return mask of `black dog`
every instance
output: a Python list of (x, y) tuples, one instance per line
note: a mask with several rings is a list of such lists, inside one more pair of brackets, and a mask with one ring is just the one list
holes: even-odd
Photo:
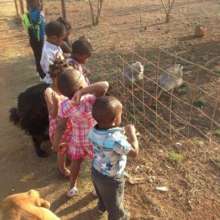
[(44, 97), (44, 92), (48, 85), (43, 83), (32, 86), (27, 89), (18, 96), (17, 103), (17, 108), (10, 108), (10, 121), (14, 122), (14, 124), (19, 126), (22, 129), (29, 135), (31, 136), (33, 141), (36, 153), (40, 157), (47, 157), (48, 153), (41, 148), (42, 142), (49, 140), (48, 129), (49, 125), (48, 116), (48, 112), (46, 104)]

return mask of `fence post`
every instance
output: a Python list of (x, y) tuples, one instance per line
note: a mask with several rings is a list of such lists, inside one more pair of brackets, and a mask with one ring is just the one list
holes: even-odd
[(61, 0), (61, 6), (62, 12), (62, 16), (66, 21), (66, 13), (65, 0)]
[(19, 0), (20, 5), (20, 9), (22, 16), (24, 13), (24, 7), (23, 0)]
[(14, 1), (16, 12), (17, 17), (19, 17), (18, 5), (17, 0), (14, 0)]

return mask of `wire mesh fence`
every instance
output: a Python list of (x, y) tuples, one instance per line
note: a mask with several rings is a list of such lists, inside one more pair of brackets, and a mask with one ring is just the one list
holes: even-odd
[[(133, 51), (128, 54), (122, 52), (114, 54), (115, 59), (112, 67), (115, 70), (108, 76), (112, 84), (112, 88), (111, 93), (118, 97), (123, 102), (124, 108), (124, 115), (125, 121), (133, 123), (137, 126), (142, 138), (146, 141), (152, 141), (161, 144), (169, 143), (174, 141), (183, 140), (190, 141), (191, 138), (197, 137), (202, 138), (209, 143), (214, 143), (218, 142), (218, 128), (220, 127), (219, 114), (219, 90), (217, 87), (218, 75), (205, 67), (194, 63), (183, 58), (174, 53), (171, 53), (163, 49), (158, 49), (157, 53), (152, 57), (148, 58), (146, 51), (142, 49), (138, 51)], [(167, 72), (169, 68), (178, 64), (183, 65), (183, 80), (181, 86), (168, 90), (164, 89), (160, 81), (162, 74), (172, 74)], [(129, 81), (124, 72), (126, 68), (136, 61), (140, 61), (144, 66), (145, 69), (143, 78), (133, 82)]]

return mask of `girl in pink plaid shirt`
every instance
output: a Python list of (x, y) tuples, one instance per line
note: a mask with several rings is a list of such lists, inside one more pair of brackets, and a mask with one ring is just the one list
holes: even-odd
[(87, 137), (89, 130), (94, 126), (95, 122), (92, 116), (92, 107), (95, 102), (96, 98), (103, 95), (107, 92), (109, 86), (107, 82), (100, 82), (87, 86), (85, 79), (80, 72), (70, 67), (64, 71), (58, 78), (58, 87), (60, 92), (64, 95), (70, 99), (65, 100), (61, 103), (58, 114), (58, 123), (55, 136), (54, 147), (58, 149), (62, 142), (61, 138), (63, 134), (66, 127), (66, 121), (70, 120), (72, 124), (72, 132), (70, 140), (68, 144), (68, 149), (67, 154), (71, 162), (70, 190), (67, 192), (67, 196), (70, 197), (74, 196), (78, 190), (76, 184), (77, 179), (79, 174), (81, 164), (85, 158), (87, 156), (91, 158), (93, 157), (93, 148)]
[[(57, 87), (57, 79), (61, 69), (62, 67), (67, 65), (64, 62), (59, 59), (58, 59), (56, 60), (55, 60), (54, 64), (50, 66), (50, 75), (53, 80), (53, 81), (52, 85), (45, 90), (45, 98), (48, 110), (49, 116), (49, 135), (51, 143), (53, 144), (54, 140), (55, 133), (57, 125), (57, 118), (58, 110), (62, 101), (69, 98), (62, 95), (59, 91)], [(62, 143), (63, 143), (59, 150), (57, 152), (57, 158), (58, 168), (61, 174), (65, 176), (65, 177), (69, 177), (70, 175), (70, 171), (66, 166), (66, 151), (68, 146), (67, 146), (71, 136), (72, 126), (70, 121), (68, 121), (67, 124), (66, 129), (62, 137)]]

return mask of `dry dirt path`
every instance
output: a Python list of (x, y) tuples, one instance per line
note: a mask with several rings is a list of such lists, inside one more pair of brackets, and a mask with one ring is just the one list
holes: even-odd
[(68, 181), (59, 176), (56, 167), (56, 162), (54, 154), (46, 159), (41, 159), (35, 156), (30, 138), (23, 133), (22, 131), (11, 124), (8, 119), (8, 110), (16, 104), (16, 96), (27, 87), (38, 82), (38, 78), (35, 73), (34, 64), (31, 51), (29, 47), (27, 38), (21, 26), (16, 22), (13, 1), (0, 1), (0, 41), (1, 45), (0, 58), (0, 101), (1, 105), (0, 112), (0, 172), (0, 200), (10, 194), (25, 191), (32, 188), (40, 190), (47, 199), (53, 203), (52, 208), (63, 219), (80, 219), (87, 220), (96, 219), (94, 207), (95, 203), (91, 194), (91, 183), (89, 177), (88, 165), (86, 165), (82, 173), (80, 183), (80, 194), (75, 198), (67, 201), (64, 194), (68, 186)]
[[(29, 47), (27, 38), (21, 26), (15, 22), (13, 0), (0, 0), (0, 96), (0, 192), (0, 200), (7, 195), (28, 190), (32, 188), (37, 189), (52, 203), (52, 210), (65, 220), (98, 220), (95, 208), (96, 202), (91, 195), (91, 183), (89, 173), (89, 163), (84, 165), (79, 183), (79, 196), (67, 201), (65, 195), (68, 185), (68, 181), (59, 176), (56, 166), (56, 157), (52, 155), (46, 159), (40, 159), (35, 155), (30, 138), (8, 121), (8, 109), (15, 105), (17, 95), (27, 87), (40, 81), (34, 71), (33, 56)], [(219, 171), (210, 164), (209, 159), (219, 155), (219, 151), (205, 145), (196, 147), (186, 147), (181, 151), (187, 158), (180, 167), (172, 166), (167, 159), (167, 154), (171, 148), (161, 150), (158, 146), (142, 146), (141, 154), (135, 162), (129, 163), (130, 169), (135, 174), (136, 167), (140, 168), (139, 174), (147, 178), (146, 184), (131, 186), (127, 185), (125, 194), (126, 205), (135, 220), (219, 220), (220, 201)], [(148, 31), (142, 32), (132, 28), (135, 24), (139, 25), (139, 14), (134, 15), (136, 2), (146, 3), (149, 10), (156, 1), (132, 0), (120, 1), (115, 1), (111, 10), (107, 11), (112, 19), (104, 17), (101, 24), (95, 28), (88, 27), (88, 21), (84, 19), (87, 11), (80, 7), (88, 8), (82, 1), (76, 3), (80, 8), (73, 20), (75, 22), (73, 27), (85, 27), (73, 30), (74, 39), (76, 34), (80, 35), (85, 34), (89, 36), (97, 50), (92, 59), (91, 70), (97, 73), (97, 63), (101, 63), (100, 68), (100, 73), (111, 71), (112, 63), (102, 57), (109, 53), (109, 48), (117, 42), (121, 42), (132, 50), (133, 38), (139, 42), (147, 40), (147, 47), (150, 55), (151, 48), (155, 48), (155, 42), (170, 44), (172, 49), (178, 42), (179, 49), (187, 51), (189, 59), (201, 63), (210, 54), (210, 58), (219, 54), (219, 21), (218, 10), (219, 4), (217, 0), (203, 1), (195, 0), (188, 8), (178, 9), (175, 13), (175, 20), (168, 25), (159, 25), (157, 19), (162, 20), (160, 12), (145, 13), (144, 21), (148, 24), (158, 24), (149, 27)], [(207, 15), (203, 16), (202, 21), (209, 25), (211, 31), (207, 37), (198, 41), (176, 40), (193, 33), (194, 21), (197, 15), (201, 16), (202, 8), (207, 8)], [(60, 6), (61, 1), (45, 1), (47, 7), (51, 9), (52, 14), (56, 14)], [(155, 191), (155, 186), (162, 183), (170, 184), (170, 190), (167, 194)], [(130, 6), (125, 5), (126, 10), (117, 12), (119, 8), (123, 8), (123, 2), (130, 2)], [(55, 2), (60, 4), (55, 10)], [(131, 13), (126, 15), (128, 8)], [(179, 14), (182, 9), (185, 13)], [(102, 70), (102, 61), (105, 68)]]

